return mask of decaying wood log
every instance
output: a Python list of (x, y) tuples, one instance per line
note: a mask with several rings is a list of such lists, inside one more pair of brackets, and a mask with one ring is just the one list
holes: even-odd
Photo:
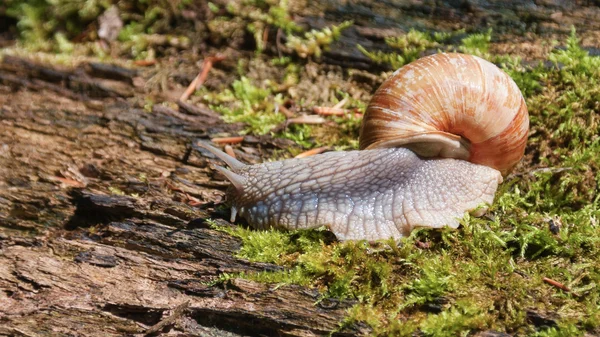
[[(223, 124), (218, 115), (186, 103), (183, 113), (164, 106), (156, 106), (150, 114), (112, 95), (105, 95), (99, 109), (89, 109), (84, 102), (91, 92), (70, 86), (75, 72), (50, 68), (21, 59), (9, 58), (7, 65), (0, 67), (0, 77), (9, 79), (0, 90), (0, 335), (36, 336), (40, 335), (119, 336), (124, 334), (171, 333), (223, 336), (262, 334), (300, 336), (326, 335), (335, 331), (335, 335), (362, 335), (370, 331), (366, 326), (354, 325), (340, 329), (340, 325), (353, 302), (324, 299), (317, 291), (297, 286), (277, 287), (234, 278), (224, 282), (214, 282), (220, 275), (259, 271), (279, 271), (282, 267), (270, 264), (251, 262), (235, 257), (240, 245), (239, 240), (209, 226), (208, 219), (227, 225), (226, 215), (213, 211), (213, 203), (221, 198), (227, 182), (215, 180), (207, 166), (212, 157), (196, 150), (195, 142), (213, 134), (236, 133), (244, 126)], [(284, 148), (288, 143), (266, 137), (247, 137), (247, 144), (260, 143), (272, 148)]]
[[(9, 56), (5, 56), (0, 64), (0, 69), (4, 74), (2, 80), (6, 84), (17, 86), (22, 86), (32, 89), (48, 89), (56, 91), (60, 94), (65, 94), (66, 89), (59, 89), (61, 85), (72, 91), (74, 95), (78, 94), (82, 97), (98, 98), (109, 97), (132, 97), (134, 88), (127, 84), (120, 82), (124, 80), (133, 83), (133, 70), (129, 77), (126, 77), (127, 69), (122, 68), (115, 66), (105, 66), (101, 69), (98, 65), (87, 67), (90, 71), (89, 75), (83, 72), (75, 70), (61, 70), (50, 67), (47, 67), (25, 59)], [(101, 79), (111, 77), (119, 80), (115, 80)], [(100, 75), (100, 77), (91, 77), (90, 75)], [(18, 80), (14, 80), (15, 76)]]

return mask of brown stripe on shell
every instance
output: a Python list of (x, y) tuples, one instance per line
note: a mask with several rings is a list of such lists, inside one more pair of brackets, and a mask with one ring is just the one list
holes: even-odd
[(413, 138), (421, 141), (423, 134), (438, 134), (449, 133), (463, 137), (471, 146), (466, 147), (473, 162), (485, 164), (507, 173), (522, 157), (527, 136), (528, 116), (524, 100), (517, 86), (510, 77), (493, 64), (475, 56), (455, 53), (444, 54), (443, 53), (422, 58), (397, 70), (375, 93), (364, 116), (359, 145), (361, 149), (394, 146), (404, 143), (409, 144)]
[[(527, 140), (528, 128), (528, 122), (527, 111), (524, 101), (522, 106), (509, 126), (500, 134), (481, 143), (471, 144), (471, 158), (468, 160), (475, 163), (497, 168), (505, 175), (509, 172), (511, 168), (519, 162), (524, 154)], [(513, 164), (509, 167), (504, 163), (511, 163)]]

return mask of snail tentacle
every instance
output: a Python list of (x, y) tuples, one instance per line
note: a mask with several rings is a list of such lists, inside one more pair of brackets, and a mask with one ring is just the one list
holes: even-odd
[[(205, 149), (226, 163), (231, 169), (231, 171), (221, 166), (215, 165), (213, 167), (227, 178), (231, 183), (237, 194), (238, 193), (244, 193), (244, 187), (248, 182), (246, 177), (236, 172), (246, 171), (249, 166), (243, 163), (224, 152), (212, 146), (201, 141), (196, 144)], [(232, 204), (230, 221), (233, 222), (236, 220), (237, 212), (237, 207)]]
[(235, 158), (220, 150), (204, 142), (200, 141), (196, 144), (200, 147), (204, 148), (227, 164), (233, 172), (238, 172), (244, 169), (248, 166)]
[(239, 193), (243, 192), (244, 188), (245, 183), (246, 184), (247, 180), (245, 177), (218, 165), (214, 165), (214, 168), (224, 175), (232, 184)]

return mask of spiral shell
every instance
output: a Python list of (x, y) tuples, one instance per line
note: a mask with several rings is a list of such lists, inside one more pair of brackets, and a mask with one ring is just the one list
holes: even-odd
[(457, 158), (494, 168), (505, 174), (523, 157), (529, 124), (527, 108), (521, 92), (512, 79), (495, 65), (476, 56), (455, 53), (437, 54), (422, 58), (399, 69), (381, 85), (374, 95), (367, 109), (361, 129), (360, 148), (365, 149), (396, 147), (407, 147), (423, 157)]

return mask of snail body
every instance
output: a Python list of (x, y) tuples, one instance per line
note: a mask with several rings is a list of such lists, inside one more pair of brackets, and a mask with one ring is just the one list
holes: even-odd
[(466, 211), (481, 216), (487, 204), (491, 204), (503, 176), (522, 158), (528, 130), (528, 115), (522, 95), (512, 80), (493, 64), (473, 56), (458, 54), (436, 54), (416, 61), (399, 69), (376, 91), (364, 117), (361, 129), (360, 151), (330, 152), (305, 158), (250, 165), (246, 165), (207, 144), (200, 144), (227, 163), (231, 170), (216, 166), (233, 183), (227, 194), (232, 207), (232, 222), (238, 213), (253, 226), (259, 228), (276, 227), (290, 229), (301, 229), (326, 226), (341, 240), (373, 240), (404, 237), (417, 227), (441, 227), (445, 225), (456, 228)]

